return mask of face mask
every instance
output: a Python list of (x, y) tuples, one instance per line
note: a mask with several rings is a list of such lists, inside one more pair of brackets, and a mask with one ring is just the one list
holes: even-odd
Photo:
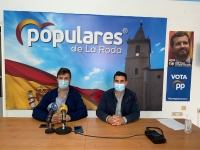
[(122, 92), (125, 88), (125, 84), (114, 84), (114, 87), (117, 92)]
[(69, 84), (69, 82), (64, 80), (59, 80), (58, 83), (59, 88), (62, 90), (64, 90), (68, 88)]

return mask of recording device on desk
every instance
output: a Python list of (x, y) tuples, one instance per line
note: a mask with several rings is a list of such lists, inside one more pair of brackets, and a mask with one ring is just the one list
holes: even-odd
[[(163, 132), (160, 128), (156, 127), (146, 127), (145, 134), (154, 144), (157, 144), (166, 143), (166, 140), (163, 134)], [(150, 128), (155, 129), (159, 129), (160, 130), (162, 134), (160, 134), (155, 130), (150, 130)]]
[(64, 104), (62, 104), (60, 108), (60, 111), (62, 115), (62, 127), (57, 128), (55, 131), (57, 134), (67, 134), (71, 132), (72, 131), (71, 127), (66, 126), (66, 116), (68, 109), (66, 105)]
[(56, 131), (55, 130), (52, 126), (51, 121), (51, 120), (54, 113), (57, 112), (58, 108), (57, 104), (54, 102), (52, 102), (52, 103), (48, 105), (47, 109), (49, 113), (46, 120), (46, 126), (49, 128), (45, 130), (45, 133), (50, 134)]
[(75, 134), (79, 134), (83, 133), (83, 129), (82, 126), (74, 126), (74, 130)]

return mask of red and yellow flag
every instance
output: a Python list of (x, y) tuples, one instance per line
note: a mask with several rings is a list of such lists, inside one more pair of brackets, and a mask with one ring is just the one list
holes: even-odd
[[(6, 94), (6, 109), (31, 109), (37, 105), (40, 101), (43, 95), (50, 90), (56, 87), (57, 87), (57, 82), (56, 77), (46, 72), (28, 65), (17, 62), (16, 62), (9, 60), (5, 60), (5, 66)], [(80, 93), (86, 106), (88, 110), (96, 110), (98, 104), (101, 96), (102, 96), (103, 92), (102, 90), (94, 89), (83, 89), (76, 87), (72, 86), (76, 91)]]

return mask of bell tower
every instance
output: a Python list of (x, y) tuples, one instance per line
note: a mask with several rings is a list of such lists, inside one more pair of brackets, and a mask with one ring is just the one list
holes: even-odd
[(133, 39), (128, 38), (127, 43), (128, 45), (126, 58), (125, 69), (125, 73), (127, 74), (128, 82), (127, 88), (128, 88), (133, 91), (136, 92), (138, 100), (140, 107), (141, 110), (148, 109), (149, 104), (148, 103), (148, 99), (150, 96), (150, 92), (148, 89), (149, 84), (150, 80), (150, 68), (151, 68), (150, 64), (151, 44), (150, 40), (149, 38), (145, 38), (145, 36), (143, 28), (143, 23), (141, 22), (138, 30), (135, 35)]

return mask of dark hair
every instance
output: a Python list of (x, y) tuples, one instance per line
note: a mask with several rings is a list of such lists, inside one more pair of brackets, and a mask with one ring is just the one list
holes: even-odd
[(125, 81), (127, 81), (127, 77), (126, 73), (118, 71), (117, 71), (114, 76), (114, 80), (115, 80), (115, 76), (124, 76), (125, 77)]
[(63, 75), (67, 73), (69, 74), (71, 80), (71, 73), (69, 69), (67, 68), (60, 68), (58, 72), (57, 73), (57, 78), (59, 74), (60, 75)]
[(171, 36), (170, 45), (172, 48), (174, 45), (174, 40), (173, 42), (174, 38), (178, 37), (187, 36), (188, 37), (188, 41), (190, 45), (190, 40), (189, 36), (186, 32), (182, 31), (177, 31), (179, 32), (174, 33), (172, 37)]

